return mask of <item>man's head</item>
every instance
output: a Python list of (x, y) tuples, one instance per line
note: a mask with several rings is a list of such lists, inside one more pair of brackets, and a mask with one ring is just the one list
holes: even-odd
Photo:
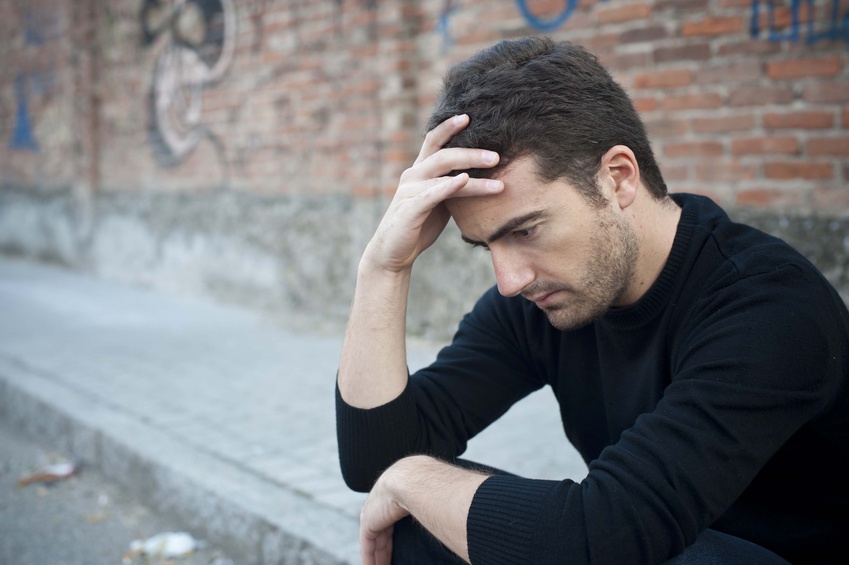
[(466, 113), (470, 116), (470, 124), (445, 146), (489, 149), (501, 155), (497, 168), (468, 171), (474, 177), (494, 177), (520, 156), (533, 156), (540, 179), (549, 182), (560, 179), (568, 180), (586, 199), (600, 207), (605, 202), (596, 185), (596, 176), (603, 156), (613, 146), (624, 145), (632, 150), (639, 165), (642, 182), (655, 199), (665, 199), (667, 189), (655, 160), (642, 123), (628, 96), (592, 54), (581, 47), (567, 42), (555, 43), (548, 38), (532, 37), (514, 41), (505, 41), (482, 51), (451, 69), (445, 79), (443, 88), (427, 127), (428, 131), (453, 115)]

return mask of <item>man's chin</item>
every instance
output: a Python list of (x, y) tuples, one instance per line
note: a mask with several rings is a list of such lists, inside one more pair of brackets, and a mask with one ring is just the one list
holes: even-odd
[(543, 310), (552, 326), (561, 331), (570, 331), (579, 329), (588, 325), (598, 318), (598, 315), (590, 315), (586, 313), (582, 316), (575, 312), (570, 312), (566, 307), (560, 306), (552, 306)]

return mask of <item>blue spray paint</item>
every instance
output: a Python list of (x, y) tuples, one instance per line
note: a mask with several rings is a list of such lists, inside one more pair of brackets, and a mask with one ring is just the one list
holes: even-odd
[[(828, 26), (823, 30), (816, 30), (814, 26), (813, 10), (816, 0), (804, 0), (808, 7), (809, 18), (806, 36), (806, 44), (812, 44), (820, 41), (829, 40), (833, 41), (841, 40), (849, 44), (849, 12), (840, 16), (840, 0), (831, 0), (831, 6), (828, 17)], [(764, 0), (767, 17), (767, 36), (769, 40), (774, 42), (791, 41), (795, 42), (801, 39), (801, 31), (800, 12), (803, 0), (792, 0), (790, 6), (791, 21), (790, 28), (783, 32), (775, 29), (775, 14), (776, 8), (774, 0)], [(752, 10), (750, 31), (753, 38), (759, 37), (761, 33), (760, 21), (761, 9), (761, 0), (752, 0)]]
[(456, 11), (458, 11), (462, 3), (462, 0), (445, 0), (443, 9), (440, 15), (436, 28), (436, 32), (442, 36), (443, 46), (442, 44), (443, 53), (455, 43), (450, 32), (450, 19)]
[(540, 31), (545, 32), (554, 31), (566, 22), (571, 16), (578, 3), (578, 0), (568, 0), (566, 5), (560, 14), (551, 19), (544, 19), (537, 16), (531, 12), (527, 5), (527, 0), (516, 0), (517, 5), (523, 16), (530, 25)]
[(17, 103), (16, 121), (9, 144), (10, 149), (28, 150), (34, 152), (39, 152), (39, 146), (33, 134), (26, 93), (26, 77), (23, 73), (18, 73), (15, 82), (15, 87)]

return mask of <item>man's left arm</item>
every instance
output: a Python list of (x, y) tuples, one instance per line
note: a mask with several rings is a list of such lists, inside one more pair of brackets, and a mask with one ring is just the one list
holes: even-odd
[(392, 536), (394, 523), (408, 515), (412, 516), (447, 547), (465, 561), (470, 563), (466, 531), (466, 523), (473, 498), (479, 486), (487, 479), (488, 475), (466, 469), (423, 455), (416, 455), (399, 460), (382, 474), (369, 495), (361, 513), (360, 538), (361, 554), (364, 565), (390, 565), (392, 551)]

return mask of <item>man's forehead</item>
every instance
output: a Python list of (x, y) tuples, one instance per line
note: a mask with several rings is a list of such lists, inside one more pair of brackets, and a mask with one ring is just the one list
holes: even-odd
[(464, 239), (472, 243), (488, 243), (504, 235), (506, 230), (518, 228), (527, 222), (542, 215), (546, 209), (545, 197), (551, 184), (540, 180), (529, 165), (533, 162), (528, 158), (528, 163), (515, 161), (500, 179), (505, 183), (504, 189), (499, 193), (491, 195), (471, 197), (460, 197), (449, 200), (446, 204)]

